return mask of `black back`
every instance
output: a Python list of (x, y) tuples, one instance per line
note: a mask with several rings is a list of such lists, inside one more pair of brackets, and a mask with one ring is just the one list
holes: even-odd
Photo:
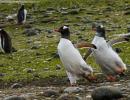
[(1, 37), (0, 36), (1, 40), (2, 47), (5, 53), (11, 53), (12, 51), (12, 44), (10, 36), (7, 34), (7, 32), (2, 29), (1, 31), (0, 29), (0, 33)]
[(23, 19), (24, 21), (24, 15), (25, 17), (24, 12), (24, 5), (22, 5), (20, 9), (19, 8), (17, 16), (18, 20), (18, 23), (22, 23)]

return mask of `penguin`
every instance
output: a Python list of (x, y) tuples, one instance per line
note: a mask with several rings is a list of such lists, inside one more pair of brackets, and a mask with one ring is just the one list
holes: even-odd
[(4, 53), (11, 53), (12, 51), (12, 44), (11, 39), (7, 32), (3, 29), (0, 29), (0, 50)]
[(18, 24), (22, 24), (26, 22), (27, 10), (26, 10), (24, 5), (22, 5), (20, 9), (19, 8), (17, 16), (18, 22)]
[(80, 54), (80, 52), (76, 49), (78, 48), (87, 47), (91, 47), (96, 49), (95, 45), (86, 43), (77, 43), (77, 44), (75, 47), (70, 40), (70, 32), (69, 27), (65, 25), (61, 27), (57, 30), (54, 31), (62, 33), (61, 34), (61, 38), (60, 40), (57, 49), (58, 47), (58, 52), (60, 59), (66, 70), (67, 75), (70, 81), (70, 84), (73, 86), (77, 85), (76, 84), (76, 80), (77, 80), (81, 77), (85, 78), (90, 81), (95, 79), (93, 75), (91, 74), (93, 74), (93, 70), (91, 66), (90, 66), (85, 62)]
[(112, 49), (112, 45), (125, 41), (129, 41), (129, 39), (127, 38), (119, 38), (114, 40), (108, 41), (106, 39), (105, 33), (106, 35), (105, 29), (103, 25), (99, 25), (97, 26), (92, 26), (92, 29), (96, 31), (96, 34), (93, 40), (92, 39), (92, 44), (93, 44), (98, 48), (96, 49), (90, 48), (86, 54), (84, 58), (86, 60), (88, 56), (92, 53), (92, 54), (95, 59), (97, 64), (101, 67), (102, 71), (105, 75), (107, 79), (107, 80), (112, 81), (116, 81), (116, 76), (119, 75), (123, 75), (123, 74), (127, 69), (126, 65), (124, 63), (117, 53)]

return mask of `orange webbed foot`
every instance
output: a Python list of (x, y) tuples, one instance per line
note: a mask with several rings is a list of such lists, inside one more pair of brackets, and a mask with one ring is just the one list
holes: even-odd
[(106, 77), (108, 81), (113, 82), (117, 81), (116, 80), (116, 77), (111, 75), (109, 75)]

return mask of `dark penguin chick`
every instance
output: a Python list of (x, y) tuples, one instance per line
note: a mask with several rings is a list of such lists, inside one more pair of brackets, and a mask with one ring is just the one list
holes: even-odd
[(96, 36), (103, 37), (105, 40), (106, 38), (106, 34), (105, 29), (103, 25), (99, 25), (93, 24), (92, 27), (92, 29), (96, 31)]
[(18, 11), (17, 17), (18, 21), (18, 24), (21, 24), (25, 23), (26, 19), (27, 10), (25, 8), (23, 4), (20, 9)]
[(0, 48), (2, 52), (7, 53), (11, 53), (12, 51), (12, 46), (11, 39), (7, 32), (5, 31), (3, 30), (5, 29), (0, 29)]
[(110, 86), (102, 86), (97, 88), (92, 92), (92, 94), (91, 95), (93, 99), (94, 100), (117, 100), (123, 97), (124, 97), (124, 96), (121, 90), (118, 88)]

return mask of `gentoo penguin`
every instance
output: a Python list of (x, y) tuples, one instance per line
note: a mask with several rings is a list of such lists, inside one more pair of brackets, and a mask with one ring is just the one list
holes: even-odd
[[(70, 40), (70, 34), (69, 27), (65, 26), (63, 26), (61, 27), (57, 30), (56, 31), (61, 33), (61, 37), (60, 41), (58, 45), (58, 52), (60, 59), (64, 66), (69, 79), (72, 86), (76, 85), (76, 81), (80, 76), (85, 78), (89, 80), (95, 79), (94, 78), (92, 74), (93, 73), (93, 69), (88, 65), (87, 64), (83, 59), (76, 47), (74, 46)], [(87, 47), (88, 46), (94, 48), (96, 48), (93, 44), (83, 43), (83, 47)], [(81, 48), (82, 46), (82, 44), (78, 43), (77, 47)]]
[(105, 38), (105, 29), (103, 25), (99, 25), (95, 27), (91, 27), (96, 31), (96, 34), (92, 42), (92, 44), (93, 44), (98, 48), (96, 49), (92, 49), (94, 48), (89, 49), (89, 50), (84, 59), (86, 59), (92, 52), (92, 54), (94, 57), (96, 61), (96, 62), (101, 68), (103, 72), (106, 76), (109, 81), (115, 81), (116, 79), (116, 75), (122, 75), (124, 71), (128, 70), (127, 69), (126, 66), (123, 62), (122, 60), (116, 52), (112, 49), (112, 45), (118, 43), (122, 41), (127, 41), (130, 39), (126, 38), (121, 38), (107, 42)]
[(20, 9), (19, 8), (17, 16), (18, 22), (18, 24), (22, 24), (26, 22), (26, 19), (27, 11), (24, 6), (23, 4)]
[(3, 29), (0, 29), (0, 48), (3, 53), (11, 53), (12, 51), (12, 46), (11, 39), (7, 32)]

